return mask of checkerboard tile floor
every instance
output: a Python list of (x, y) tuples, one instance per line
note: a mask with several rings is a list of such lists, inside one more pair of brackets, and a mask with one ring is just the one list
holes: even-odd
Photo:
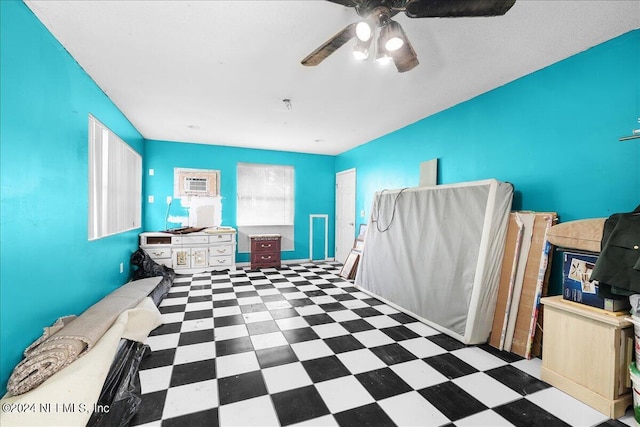
[(132, 425), (159, 426), (472, 426), (617, 426), (634, 425), (632, 412), (617, 420), (613, 420), (539, 380), (540, 359), (524, 360), (512, 354), (498, 351), (487, 345), (466, 346), (363, 292), (338, 276), (340, 263), (305, 263), (257, 271), (242, 269), (235, 271), (179, 276), (160, 306), (164, 324), (152, 332), (147, 341), (153, 352), (142, 361), (140, 372), (142, 402)]

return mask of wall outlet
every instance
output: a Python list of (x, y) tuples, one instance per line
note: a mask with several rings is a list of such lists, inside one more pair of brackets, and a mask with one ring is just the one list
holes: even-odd
[(124, 271), (124, 264), (122, 261), (120, 264), (120, 273), (123, 273)]
[(154, 203), (154, 197), (153, 195), (149, 195), (148, 198), (148, 202), (150, 203)]
[(154, 176), (154, 169), (150, 168), (149, 171), (149, 176)]

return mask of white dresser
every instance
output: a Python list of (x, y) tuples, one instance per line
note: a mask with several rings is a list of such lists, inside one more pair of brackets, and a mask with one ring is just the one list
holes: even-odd
[(218, 270), (235, 270), (236, 229), (228, 227), (214, 227), (197, 232), (185, 234), (176, 234), (164, 232), (146, 232), (140, 234), (140, 247), (156, 262), (171, 268), (178, 274), (190, 274)]

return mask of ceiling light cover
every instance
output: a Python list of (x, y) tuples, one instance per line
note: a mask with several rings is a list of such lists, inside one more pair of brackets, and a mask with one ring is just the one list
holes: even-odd
[(363, 41), (367, 41), (371, 39), (372, 33), (372, 29), (370, 25), (366, 21), (362, 21), (357, 24), (356, 29), (356, 34), (359, 40)]
[(353, 51), (354, 58), (358, 60), (364, 60), (368, 58), (369, 54), (369, 50), (371, 43), (372, 39), (370, 37), (368, 41), (363, 41), (358, 39)]
[(400, 49), (404, 43), (404, 38), (402, 30), (399, 23), (395, 21), (390, 21), (389, 24), (382, 28), (381, 33), (381, 38), (383, 39), (385, 48), (390, 52)]

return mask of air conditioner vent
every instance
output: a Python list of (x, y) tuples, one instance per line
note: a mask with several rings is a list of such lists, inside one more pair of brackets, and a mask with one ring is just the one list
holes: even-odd
[(184, 181), (184, 189), (186, 193), (203, 194), (208, 193), (208, 181), (206, 178), (186, 177)]

